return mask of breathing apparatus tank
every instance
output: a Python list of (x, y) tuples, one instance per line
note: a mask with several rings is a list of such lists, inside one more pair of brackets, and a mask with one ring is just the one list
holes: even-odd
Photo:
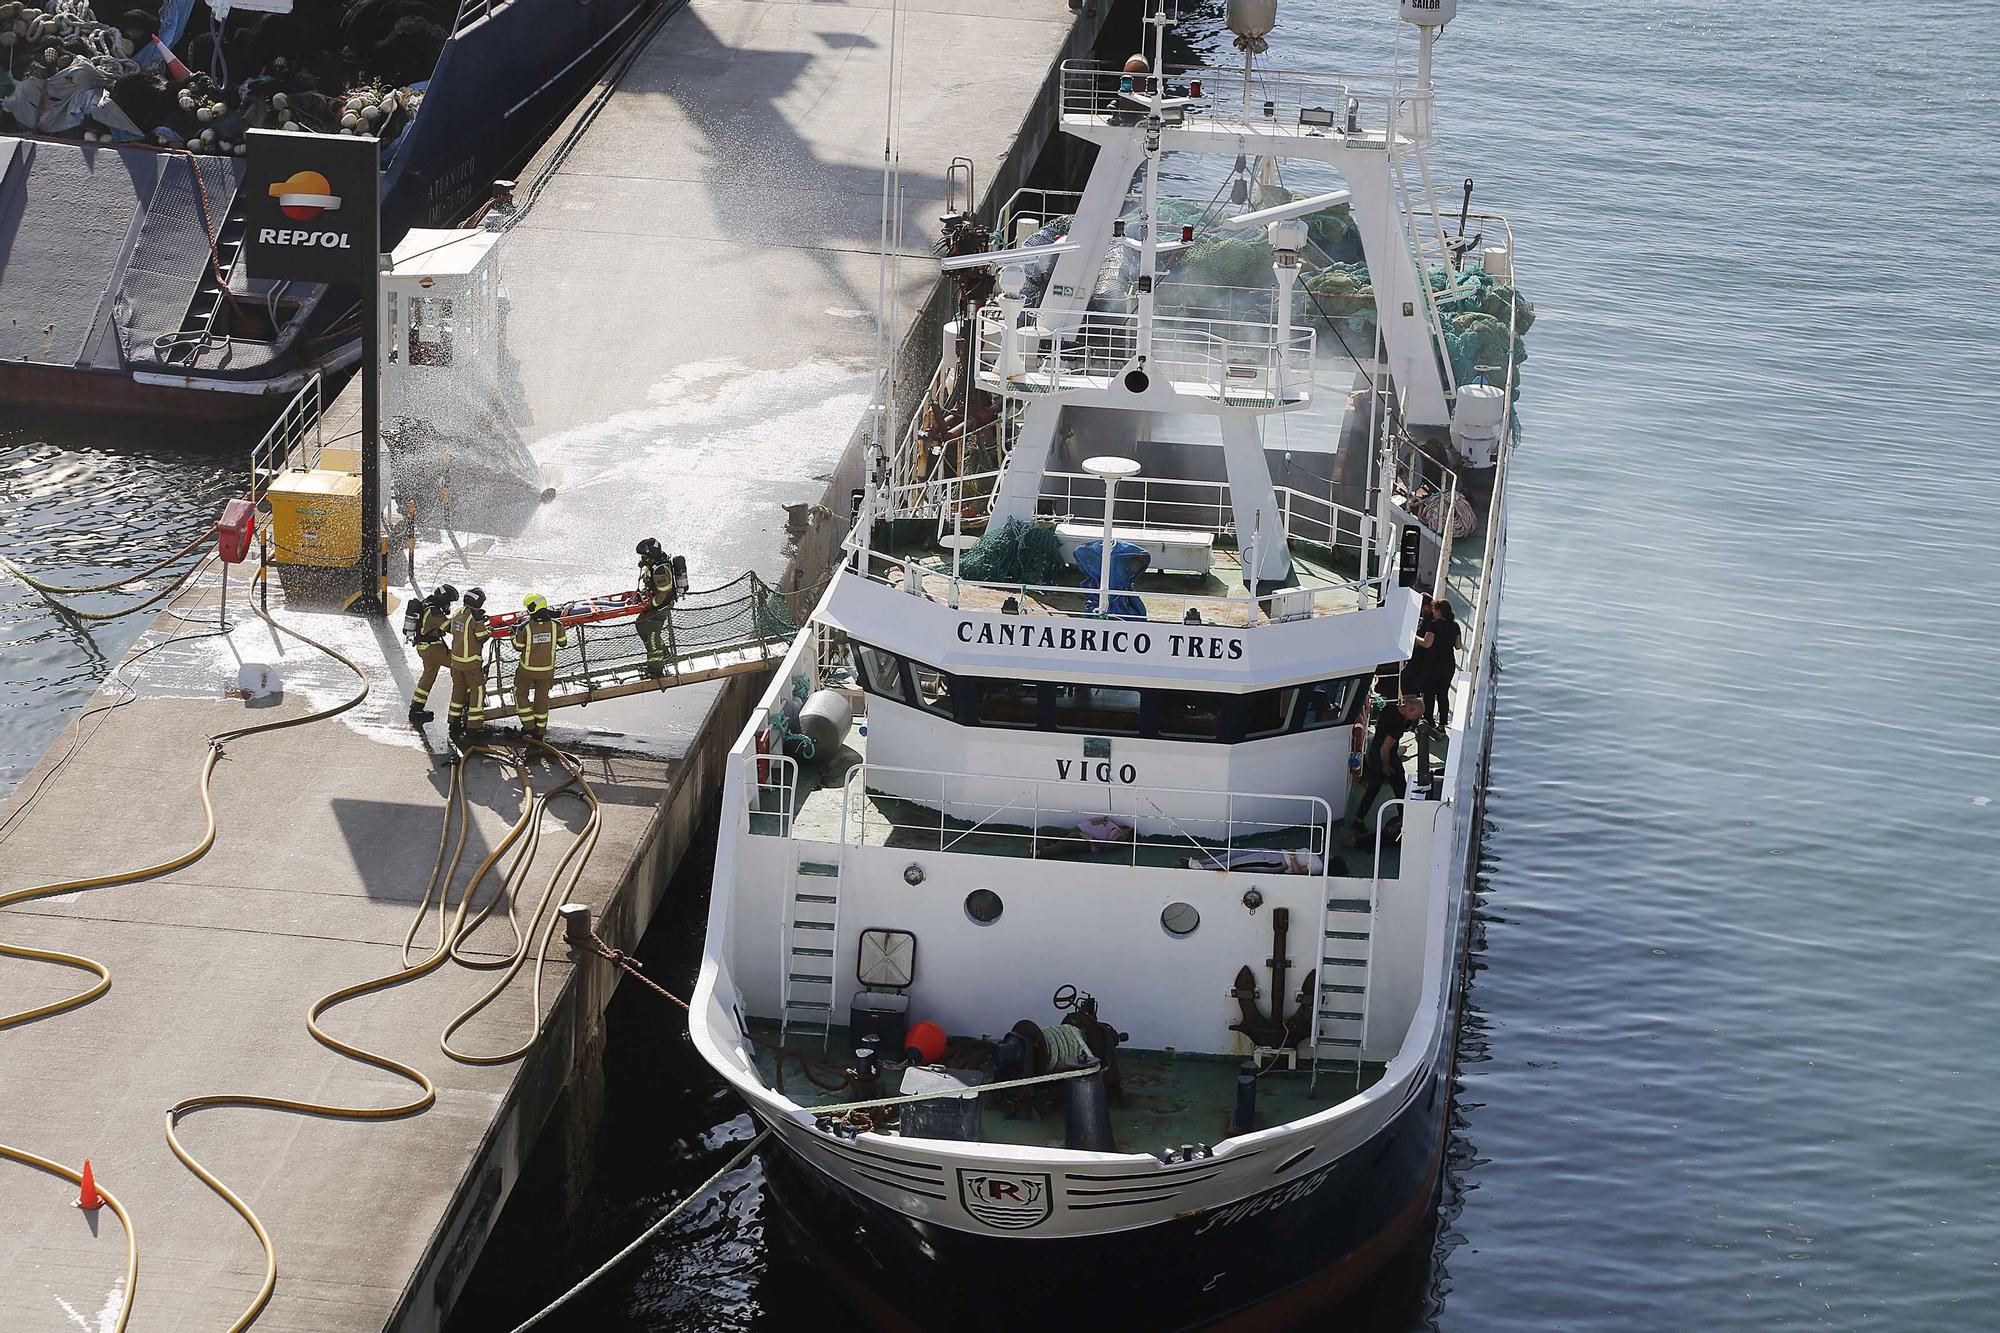
[(458, 590), (451, 584), (441, 584), (421, 599), (406, 602), (402, 625), (402, 633), (406, 642), (415, 646), (421, 636), (423, 620), (427, 611), (435, 610), (441, 614), (447, 614), (459, 595)]

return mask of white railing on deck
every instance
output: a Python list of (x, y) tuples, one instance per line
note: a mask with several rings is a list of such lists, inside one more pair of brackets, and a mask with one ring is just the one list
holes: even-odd
[(768, 831), (775, 836), (790, 837), (797, 808), (798, 790), (798, 765), (794, 759), (779, 753), (745, 755), (745, 826), (748, 831), (759, 832), (754, 822), (760, 816), (775, 819), (778, 827)]
[[(1098, 860), (1137, 866), (1141, 848), (1169, 851), (1208, 871), (1227, 871), (1229, 854), (1260, 838), (1276, 840), (1278, 846), (1258, 841), (1253, 850), (1319, 857), (1322, 875), (1334, 822), (1328, 803), (1320, 797), (1289, 794), (1208, 791), (952, 773), (863, 763), (848, 771), (843, 792), (847, 842), (867, 846), (871, 834), (922, 837), (929, 850), (995, 854), (966, 843), (973, 836), (1004, 841), (1014, 854), (1041, 855), (1045, 849), (1077, 847), (1077, 837), (1065, 836), (1058, 843), (1046, 830), (1057, 827), (1071, 829), (1086, 820), (1106, 816), (1133, 829), (1130, 840), (1094, 846)], [(887, 796), (925, 809), (925, 823), (894, 821), (875, 809), (868, 796)], [(1253, 802), (1285, 812), (1288, 817), (1253, 818), (1239, 814), (1239, 805)], [(880, 789), (874, 778), (888, 778), (896, 790)]]
[[(1234, 530), (1234, 516), (1228, 482), (1142, 476), (1119, 483), (1114, 519), (1120, 527), (1187, 529), (1218, 534)], [(1330, 548), (1361, 548), (1371, 537), (1377, 524), (1374, 516), (1293, 488), (1276, 487), (1287, 541), (1303, 541)], [(1083, 472), (1045, 472), (1038, 505), (1042, 512), (1069, 519), (1101, 521), (1104, 481)]]
[[(1245, 72), (1240, 68), (1170, 67), (1165, 78), (1168, 122), (1179, 116), (1187, 127), (1299, 137), (1349, 137), (1380, 144), (1391, 132), (1424, 145), (1434, 140), (1433, 98), (1428, 91), (1351, 83), (1335, 73), (1254, 69), (1249, 78), (1246, 110)], [(1150, 78), (1085, 61), (1064, 63), (1061, 75), (1061, 112), (1064, 116), (1133, 123), (1150, 113)]]
[[(1299, 407), (1310, 401), (1316, 331), (1308, 326), (1284, 331), (1273, 325), (1240, 320), (1158, 315), (1152, 319), (1146, 374), (1181, 391), (1216, 401)], [(1007, 346), (1005, 325), (997, 307), (988, 306), (977, 316), (977, 371), (987, 386), (1016, 394), (1036, 394), (1105, 387), (1141, 353), (1141, 315), (1090, 311), (1054, 330), (1030, 324), (1013, 329), (1013, 347)]]
[[(1112, 594), (1172, 603), (1170, 609), (1135, 617), (1104, 617), (1092, 608), (1098, 590), (1081, 584), (1052, 585), (1021, 582), (981, 582), (961, 577), (957, 581), (961, 588), (984, 588), (998, 594), (1024, 594), (1034, 597), (1039, 605), (1022, 608), (1025, 614), (1112, 620), (1127, 624), (1197, 624), (1183, 620), (1188, 608), (1203, 613), (1198, 625), (1213, 628), (1237, 628), (1338, 615), (1381, 605), (1381, 590), (1395, 585), (1395, 572), (1391, 571), (1366, 578), (1315, 580), (1256, 596), (1192, 594), (1169, 590), (1114, 590)], [(948, 586), (952, 581), (950, 564), (928, 564), (872, 551), (867, 575), (871, 580), (935, 601), (949, 601)], [(1076, 606), (1063, 606), (1057, 599), (1079, 599)], [(935, 590), (923, 581), (942, 581)]]
[(1003, 249), (1021, 244), (1026, 237), (1016, 235), (1018, 220), (1024, 217), (1034, 218), (1036, 231), (1055, 221), (1072, 219), (1082, 199), (1082, 192), (1049, 190), (1023, 186), (1013, 194), (1001, 210), (997, 226), (997, 245)]

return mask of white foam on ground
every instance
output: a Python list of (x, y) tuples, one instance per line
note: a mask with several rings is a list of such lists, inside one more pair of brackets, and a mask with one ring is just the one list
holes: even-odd
[[(652, 405), (541, 439), (530, 448), (556, 498), (534, 509), (514, 535), (443, 533), (418, 543), (415, 563), (423, 586), (483, 587), (492, 613), (516, 609), (530, 591), (558, 602), (632, 587), (636, 579), (633, 545), (648, 534), (688, 555), (696, 588), (721, 585), (745, 571), (727, 564), (749, 547), (774, 582), (781, 571), (786, 503), (821, 498), (826, 477), (867, 408), (871, 376), (863, 364), (814, 360), (782, 372), (752, 372), (733, 359), (685, 365), (650, 389)], [(306, 645), (279, 635), (247, 609), (238, 577), (229, 634), (173, 642), (136, 661), (127, 674), (142, 695), (207, 699), (254, 694), (301, 697), (318, 709), (352, 695), (355, 679), (343, 666)], [(415, 748), (423, 743), (406, 721), (409, 693), (421, 666), (399, 636), (399, 612), (386, 623), (342, 613), (279, 609), (273, 596), (275, 618), (353, 659), (369, 677), (371, 696), (340, 719), (371, 739)], [(551, 739), (594, 740), (625, 751), (676, 759), (688, 748), (688, 709), (619, 708), (614, 731), (564, 725), (559, 711)], [(429, 704), (442, 719), (450, 687), (442, 676)], [(213, 627), (208, 611), (181, 632)], [(138, 647), (173, 635), (154, 628)]]

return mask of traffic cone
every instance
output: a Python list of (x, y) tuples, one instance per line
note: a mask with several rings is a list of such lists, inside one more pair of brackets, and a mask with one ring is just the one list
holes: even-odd
[(85, 1159), (82, 1170), (79, 1195), (74, 1206), (87, 1211), (95, 1211), (103, 1205), (104, 1199), (96, 1188), (90, 1159)]

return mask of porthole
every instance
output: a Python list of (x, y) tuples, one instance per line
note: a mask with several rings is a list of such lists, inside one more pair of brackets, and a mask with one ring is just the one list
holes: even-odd
[(976, 889), (967, 895), (964, 905), (967, 916), (976, 924), (987, 925), (999, 919), (1004, 909), (1003, 901), (996, 892), (986, 889)]
[(1200, 912), (1191, 904), (1184, 902), (1173, 902), (1163, 909), (1160, 920), (1163, 928), (1169, 935), (1180, 938), (1191, 935), (1200, 925)]

